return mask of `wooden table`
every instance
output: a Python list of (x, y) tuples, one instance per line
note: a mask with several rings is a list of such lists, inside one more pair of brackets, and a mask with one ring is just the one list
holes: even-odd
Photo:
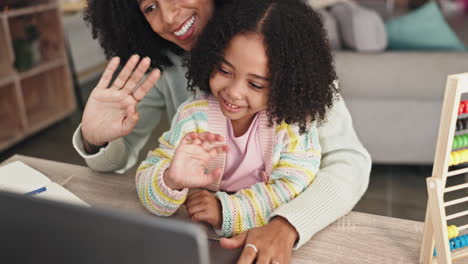
[[(373, 263), (391, 264), (404, 263), (418, 263), (419, 251), (422, 235), (423, 223), (414, 221), (393, 218), (356, 212), (351, 212), (315, 235), (311, 240), (298, 250), (293, 253), (292, 262), (297, 264), (302, 263), (312, 264), (337, 263)], [(65, 183), (65, 187), (92, 206), (118, 209), (133, 213), (141, 213), (148, 214), (137, 198), (133, 175), (121, 175), (110, 173), (97, 173), (85, 167), (34, 158), (16, 155), (5, 161), (5, 164), (16, 160), (20, 160), (45, 174), (52, 180), (60, 184)], [(241, 250), (228, 251), (220, 247), (218, 241), (210, 241), (210, 250), (212, 263), (235, 263)]]

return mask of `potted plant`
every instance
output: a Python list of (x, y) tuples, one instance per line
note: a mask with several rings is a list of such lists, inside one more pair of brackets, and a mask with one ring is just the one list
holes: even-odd
[(19, 38), (14, 40), (13, 42), (15, 57), (14, 67), (19, 71), (24, 71), (30, 69), (34, 65), (38, 63), (41, 59), (40, 46), (40, 33), (36, 25), (30, 24), (24, 28), (25, 34), (25, 38)]

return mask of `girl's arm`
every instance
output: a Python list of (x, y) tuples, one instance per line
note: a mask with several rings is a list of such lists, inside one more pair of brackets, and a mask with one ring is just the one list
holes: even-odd
[[(149, 153), (146, 159), (140, 165), (137, 170), (136, 179), (136, 187), (138, 196), (144, 207), (152, 213), (161, 216), (169, 216), (177, 211), (181, 204), (183, 204), (187, 196), (188, 191), (187, 187), (181, 190), (173, 190), (167, 186), (164, 180), (164, 173), (170, 166), (177, 144), (181, 140), (176, 138), (173, 132), (173, 128), (165, 133), (159, 138), (160, 147)], [(174, 119), (173, 123), (178, 121), (177, 114)], [(180, 133), (180, 138), (183, 136)]]
[(247, 189), (240, 190), (236, 194), (230, 195), (224, 192), (218, 192), (216, 195), (220, 201), (222, 206), (222, 215), (223, 221), (222, 226), (223, 236), (227, 236), (236, 235), (251, 228), (265, 225), (268, 221), (271, 213), (282, 204), (289, 202), (307, 188), (314, 178), (320, 166), (320, 148), (318, 141), (317, 129), (313, 126), (307, 134), (300, 135), (297, 128), (282, 123), (277, 132), (275, 138), (283, 138), (283, 142), (278, 142), (275, 148), (281, 147), (278, 152), (274, 151), (274, 157), (276, 153), (280, 157), (275, 159), (271, 175), (267, 183), (258, 183)]
[(164, 133), (159, 139), (159, 148), (149, 153), (147, 157), (140, 165), (137, 170), (136, 177), (136, 187), (138, 196), (144, 207), (154, 214), (162, 216), (169, 216), (176, 212), (179, 207), (185, 201), (188, 191), (187, 187), (180, 190), (174, 190), (167, 186), (164, 180), (164, 173), (170, 166), (175, 154), (176, 149), (185, 135), (196, 130), (197, 126), (186, 109), (192, 109), (190, 106), (194, 98), (190, 98), (180, 106), (172, 121), (170, 130)]
[(190, 99), (182, 104), (172, 122), (171, 130), (163, 134), (159, 141), (161, 146), (149, 154), (146, 160), (142, 162), (137, 171), (136, 184), (138, 196), (145, 207), (151, 212), (157, 215), (166, 216), (172, 215), (186, 199), (188, 188), (196, 188), (205, 186), (217, 180), (221, 175), (221, 168), (214, 168), (209, 173), (205, 171), (210, 161), (218, 155), (226, 151), (225, 145), (218, 145), (225, 140), (222, 136), (206, 132), (207, 123), (206, 109), (209, 103), (205, 100)]
[(359, 200), (367, 189), (371, 166), (371, 157), (361, 144), (354, 130), (350, 114), (342, 98), (332, 108), (325, 124), (319, 128), (319, 138), (322, 151), (321, 167), (314, 181), (304, 192), (290, 202), (279, 207), (270, 217), (280, 216), (286, 219), (298, 232), (299, 236), (295, 249), (300, 247), (319, 231), (343, 216), (351, 210)]

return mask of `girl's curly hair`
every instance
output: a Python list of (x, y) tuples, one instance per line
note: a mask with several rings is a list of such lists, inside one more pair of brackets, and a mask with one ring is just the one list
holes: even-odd
[[(142, 57), (148, 56), (151, 60), (151, 66), (160, 68), (173, 65), (167, 55), (167, 51), (171, 51), (179, 55), (184, 53), (183, 49), (171, 42), (166, 40), (153, 31), (150, 25), (141, 11), (136, 0), (88, 0), (88, 4), (84, 14), (84, 20), (91, 26), (93, 38), (98, 40), (105, 53), (107, 58), (118, 56), (124, 61), (128, 60), (132, 54), (138, 54)], [(227, 1), (219, 0), (213, 0), (215, 5), (215, 10)]]
[(301, 134), (307, 130), (307, 123), (315, 120), (320, 122), (324, 120), (327, 109), (331, 107), (339, 91), (336, 82), (337, 78), (333, 64), (333, 60), (324, 28), (319, 16), (311, 7), (299, 0), (238, 0), (233, 3), (225, 6), (216, 13), (193, 49), (187, 62), (189, 69), (186, 75), (188, 82), (188, 89), (194, 92), (198, 89), (210, 93), (209, 80), (213, 72), (221, 63), (227, 45), (235, 35), (254, 32), (263, 36), (268, 60), (270, 90), (267, 111), (270, 121), (270, 125), (284, 121), (289, 124), (295, 123), (299, 125)]

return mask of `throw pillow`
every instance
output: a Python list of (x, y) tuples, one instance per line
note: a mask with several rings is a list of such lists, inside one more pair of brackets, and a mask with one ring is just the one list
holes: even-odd
[(413, 11), (410, 13), (386, 22), (386, 27), (388, 39), (388, 49), (407, 50), (466, 50), (464, 45), (459, 39), (446, 22), (440, 10), (435, 2), (430, 2)]
[(337, 22), (343, 45), (357, 51), (375, 52), (384, 50), (387, 44), (387, 38), (384, 23), (381, 17), (374, 11), (363, 7), (351, 2), (342, 2), (332, 6), (330, 9), (330, 13), (334, 16)]
[(330, 47), (333, 49), (338, 50), (341, 48), (341, 41), (339, 36), (338, 29), (336, 21), (332, 15), (328, 13), (325, 9), (320, 9), (316, 11), (321, 15), (323, 25), (326, 31)]

